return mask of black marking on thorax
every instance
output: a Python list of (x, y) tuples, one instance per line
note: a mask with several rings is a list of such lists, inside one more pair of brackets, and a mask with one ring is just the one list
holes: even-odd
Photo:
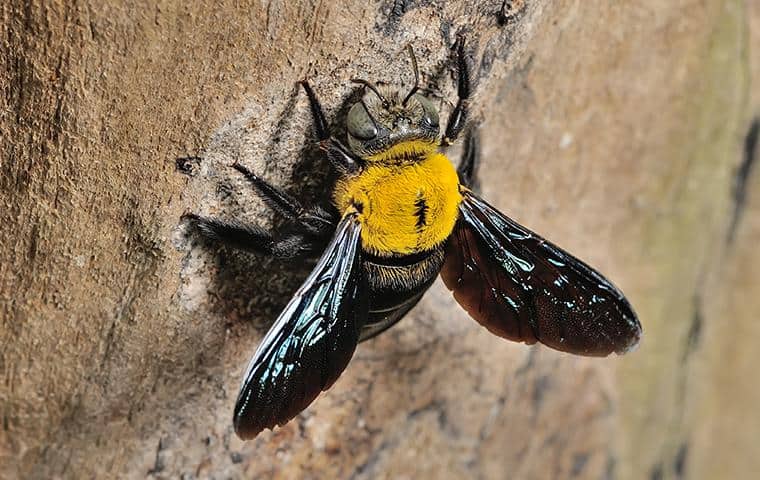
[(416, 229), (421, 230), (427, 223), (427, 216), (429, 209), (424, 196), (420, 196), (415, 202), (415, 206), (416, 208), (414, 214), (417, 218), (416, 225)]

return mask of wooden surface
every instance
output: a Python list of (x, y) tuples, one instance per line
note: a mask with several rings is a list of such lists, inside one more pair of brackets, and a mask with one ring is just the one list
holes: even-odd
[[(484, 478), (542, 479), (547, 478), (747, 478), (759, 470), (760, 389), (754, 381), (758, 360), (760, 176), (750, 130), (760, 113), (760, 5), (750, 0), (512, 1), (507, 22), (498, 21), (499, 1), (295, 2), (131, 2), (5, 2), (0, 8), (0, 361), (0, 478)], [(441, 110), (448, 112), (455, 94), (449, 50), (458, 32), (468, 33), (477, 88), (472, 110), (483, 128), (483, 195), (508, 214), (600, 268), (626, 292), (641, 317), (645, 332), (641, 348), (624, 358), (586, 359), (500, 341), (466, 317), (438, 281), (410, 316), (386, 334), (362, 345), (343, 377), (295, 421), (244, 444), (232, 433), (231, 412), (244, 366), (267, 328), (308, 271), (309, 265), (283, 265), (188, 240), (178, 218), (186, 211), (272, 223), (273, 218), (228, 165), (237, 160), (306, 200), (324, 193), (327, 166), (312, 145), (307, 104), (295, 82), (310, 77), (339, 133), (352, 92), (351, 77), (409, 84), (411, 75), (403, 48), (413, 42), (427, 83), (442, 95)], [(177, 170), (176, 157), (196, 155), (190, 176)]]

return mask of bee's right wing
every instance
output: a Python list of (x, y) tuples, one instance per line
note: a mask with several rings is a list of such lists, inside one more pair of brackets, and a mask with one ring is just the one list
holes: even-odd
[(623, 354), (636, 346), (642, 334), (641, 324), (626, 298), (612, 283), (587, 264), (514, 221), (468, 190), (460, 206), (460, 218), (448, 243), (445, 262), (441, 275), (448, 288), (452, 290), (456, 299), (473, 318), (495, 334), (508, 339), (532, 344), (538, 341), (554, 349), (579, 355), (606, 356), (613, 352)]
[(367, 317), (368, 310), (360, 256), (360, 227), (354, 215), (347, 215), (341, 221), (332, 240), (315, 268), (287, 305), (260, 344), (249, 364), (237, 400), (234, 413), (234, 426), (237, 434), (244, 439), (252, 438), (264, 429), (284, 424), (306, 408), (320, 393), (331, 386), (346, 367), (356, 348), (361, 328)]

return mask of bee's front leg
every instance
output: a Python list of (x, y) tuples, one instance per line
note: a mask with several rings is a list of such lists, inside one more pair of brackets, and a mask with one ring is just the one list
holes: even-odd
[(457, 61), (458, 83), (458, 100), (454, 110), (450, 115), (442, 142), (443, 146), (448, 146), (454, 142), (464, 128), (468, 117), (469, 98), (471, 92), (469, 68), (466, 58), (464, 46), (465, 42), (465, 38), (462, 34), (457, 41)]
[(361, 160), (357, 157), (339, 140), (330, 134), (327, 122), (319, 101), (314, 91), (305, 79), (300, 82), (308, 97), (313, 118), (314, 126), (319, 142), (320, 148), (326, 152), (329, 161), (338, 171), (344, 174), (357, 172), (360, 168)]

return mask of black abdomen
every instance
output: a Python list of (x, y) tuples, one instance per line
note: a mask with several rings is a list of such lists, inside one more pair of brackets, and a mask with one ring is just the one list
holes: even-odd
[(369, 296), (369, 313), (367, 321), (361, 331), (360, 341), (367, 340), (387, 329), (401, 319), (419, 300), (431, 285), (440, 271), (444, 258), (444, 250), (442, 245), (434, 249), (410, 256), (387, 258), (379, 258), (363, 252), (362, 263)]

